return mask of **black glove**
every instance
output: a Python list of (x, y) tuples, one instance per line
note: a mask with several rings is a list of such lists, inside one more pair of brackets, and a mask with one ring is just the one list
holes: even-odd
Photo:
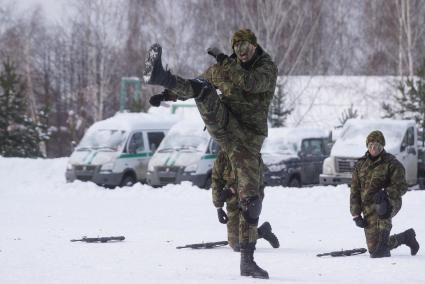
[(222, 203), (226, 202), (227, 199), (233, 196), (233, 193), (230, 188), (226, 187), (224, 189), (220, 191), (219, 196), (219, 202), (223, 202)]
[(392, 208), (386, 192), (382, 190), (381, 190), (374, 195), (375, 209), (377, 214), (379, 218), (383, 219), (387, 219), (391, 216)]
[(218, 208), (217, 210), (218, 218), (220, 223), (225, 224), (228, 222), (228, 217), (226, 213), (222, 208)]
[(224, 54), (221, 50), (216, 47), (211, 47), (207, 49), (208, 54), (209, 54), (215, 58), (220, 65), (221, 65), (226, 58), (228, 58), (228, 56)]
[(358, 215), (360, 216), (358, 216), (354, 218), (353, 219), (354, 223), (355, 221), (356, 226), (360, 227), (361, 228), (365, 228), (367, 225), (366, 219), (365, 221), (362, 217), (363, 216)]
[(175, 99), (172, 99), (168, 90), (166, 88), (162, 93), (154, 95), (150, 97), (149, 102), (152, 106), (157, 107), (159, 106), (162, 101), (175, 101)]

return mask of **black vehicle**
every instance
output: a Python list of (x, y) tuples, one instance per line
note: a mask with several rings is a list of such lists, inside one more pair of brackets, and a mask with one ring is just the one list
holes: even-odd
[(275, 128), (266, 140), (262, 151), (262, 155), (265, 166), (264, 177), (267, 186), (279, 186), (300, 187), (304, 185), (319, 184), (319, 176), (322, 172), (323, 160), (329, 156), (330, 151), (328, 143), (328, 135), (324, 131), (317, 129), (309, 129), (295, 128), (291, 129), (285, 128)]

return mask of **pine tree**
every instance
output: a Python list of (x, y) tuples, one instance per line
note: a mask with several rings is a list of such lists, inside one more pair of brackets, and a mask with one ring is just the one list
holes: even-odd
[(30, 117), (26, 115), (27, 108), (25, 92), (25, 87), (22, 78), (16, 72), (15, 66), (7, 60), (3, 64), (3, 69), (0, 73), (0, 155), (7, 157), (40, 157), (41, 153), (39, 147), (40, 137), (37, 124), (34, 123)]
[(413, 118), (418, 125), (422, 134), (422, 140), (425, 141), (425, 102), (425, 57), (416, 72), (416, 76), (399, 82), (398, 89), (400, 95), (395, 97), (396, 101), (398, 105), (394, 106), (384, 103), (381, 105), (386, 113), (385, 117), (389, 118), (400, 117), (404, 119), (409, 118)]
[(286, 99), (286, 95), (284, 91), (283, 90), (283, 86), (279, 85), (276, 88), (276, 90), (275, 94), (271, 103), (269, 114), (269, 119), (272, 128), (277, 127), (281, 127), (285, 126), (285, 123), (288, 116), (294, 110), (292, 109), (287, 109), (285, 106)]

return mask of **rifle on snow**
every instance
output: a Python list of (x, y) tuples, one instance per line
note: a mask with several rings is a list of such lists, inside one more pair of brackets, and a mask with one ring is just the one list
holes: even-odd
[(89, 238), (85, 236), (81, 238), (83, 239), (73, 239), (69, 241), (74, 242), (80, 241), (82, 242), (93, 243), (98, 242), (105, 243), (109, 241), (122, 241), (126, 238), (123, 236), (119, 236), (105, 237)]
[(361, 254), (365, 253), (368, 250), (364, 248), (356, 248), (358, 249), (345, 250), (335, 251), (326, 253), (318, 254), (317, 253), (317, 257), (328, 256), (336, 257), (345, 256), (349, 256)]
[(218, 242), (208, 242), (204, 243), (188, 244), (183, 246), (179, 246), (175, 248), (177, 249), (185, 248), (200, 249), (209, 249), (217, 247), (224, 246), (228, 245), (228, 241), (220, 241)]

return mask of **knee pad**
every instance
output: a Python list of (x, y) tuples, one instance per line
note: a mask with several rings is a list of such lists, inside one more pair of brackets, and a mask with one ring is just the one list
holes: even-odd
[(250, 224), (257, 224), (262, 208), (262, 203), (261, 199), (257, 196), (249, 198), (248, 198), (241, 201), (241, 208), (242, 214), (246, 221)]

